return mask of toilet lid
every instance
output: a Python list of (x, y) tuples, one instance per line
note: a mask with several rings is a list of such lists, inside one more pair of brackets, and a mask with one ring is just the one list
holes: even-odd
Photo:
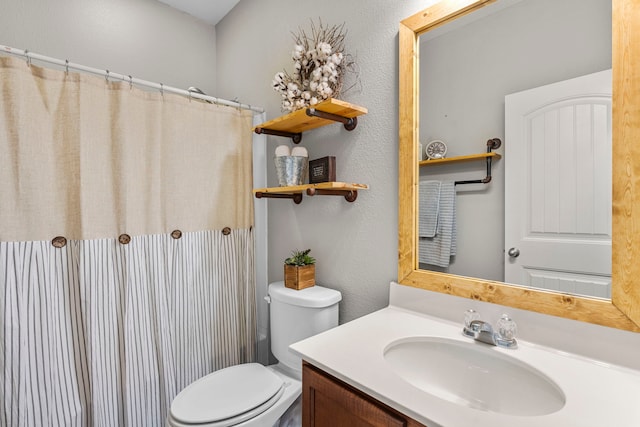
[[(204, 423), (211, 423), (235, 417), (250, 411), (255, 415), (267, 409), (274, 404), (276, 395), (282, 392), (284, 385), (283, 380), (270, 370), (258, 363), (247, 363), (226, 368), (212, 373), (196, 381), (181, 391), (172, 402), (171, 409), (171, 415), (178, 421), (191, 424)], [(266, 406), (260, 411), (251, 411), (261, 406)], [(271, 402), (268, 406), (264, 402)]]

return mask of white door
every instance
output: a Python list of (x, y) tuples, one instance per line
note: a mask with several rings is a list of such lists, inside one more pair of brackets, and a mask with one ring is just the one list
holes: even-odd
[(611, 252), (611, 70), (601, 72), (508, 95), (505, 101), (505, 282), (580, 295), (610, 298)]

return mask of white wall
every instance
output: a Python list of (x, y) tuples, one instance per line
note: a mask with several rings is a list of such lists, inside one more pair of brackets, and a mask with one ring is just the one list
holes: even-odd
[(119, 73), (184, 89), (195, 86), (210, 94), (215, 94), (216, 45), (215, 28), (154, 0), (0, 0), (0, 44), (18, 48), (92, 67)]
[[(504, 143), (496, 152), (508, 155), (494, 163), (490, 185), (465, 185), (457, 187), (458, 252), (447, 271), (454, 274), (504, 281), (504, 164), (509, 161), (507, 148), (517, 141), (504, 141), (504, 97), (508, 94), (611, 68), (611, 2), (599, 0), (524, 0), (482, 19), (423, 42), (420, 47), (421, 75), (420, 141), (424, 144), (433, 139), (443, 139), (448, 145), (448, 157), (484, 152), (486, 140), (498, 136)], [(421, 179), (456, 180), (484, 178), (485, 170), (484, 161), (446, 166), (421, 168)], [(493, 4), (499, 6), (510, 0)]]
[[(348, 32), (346, 42), (347, 50), (355, 56), (360, 68), (361, 89), (348, 92), (342, 97), (347, 101), (368, 108), (369, 114), (360, 117), (358, 127), (348, 133), (339, 123), (304, 134), (301, 145), (307, 147), (312, 159), (329, 155), (336, 156), (337, 180), (369, 184), (370, 190), (360, 192), (355, 203), (348, 203), (342, 197), (326, 196), (305, 197), (299, 206), (288, 200), (269, 200), (269, 234), (269, 276), (271, 281), (283, 279), (283, 261), (293, 249), (311, 248), (317, 260), (317, 283), (340, 290), (343, 295), (340, 311), (341, 322), (349, 321), (387, 305), (389, 281), (397, 279), (397, 258), (398, 70), (398, 28), (400, 20), (422, 9), (434, 1), (416, 0), (399, 1), (377, 0), (324, 1), (298, 0), (242, 0), (216, 27), (218, 62), (217, 83), (220, 97), (237, 98), (246, 103), (262, 105), (266, 108), (269, 120), (281, 115), (279, 94), (271, 90), (271, 82), (275, 73), (284, 69), (291, 71), (292, 31), (310, 28), (310, 19), (322, 18), (323, 23), (331, 25), (344, 23)], [(289, 141), (278, 137), (268, 137), (268, 159), (278, 145)], [(269, 184), (277, 185), (274, 168), (269, 162)]]

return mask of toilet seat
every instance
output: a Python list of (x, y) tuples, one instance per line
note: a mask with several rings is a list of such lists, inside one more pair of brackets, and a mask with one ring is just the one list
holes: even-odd
[(205, 425), (213, 427), (224, 427), (234, 425), (252, 418), (267, 410), (279, 400), (283, 393), (286, 385), (282, 378), (260, 364), (254, 363), (247, 363), (226, 368), (212, 373), (196, 381), (180, 392), (171, 405), (170, 416), (174, 421), (183, 425)]

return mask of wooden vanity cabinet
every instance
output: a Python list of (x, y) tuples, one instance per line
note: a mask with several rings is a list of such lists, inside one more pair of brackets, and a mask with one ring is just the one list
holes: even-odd
[(303, 361), (302, 410), (302, 427), (309, 427), (397, 427), (427, 427), (422, 424), (406, 416), (314, 366)]

